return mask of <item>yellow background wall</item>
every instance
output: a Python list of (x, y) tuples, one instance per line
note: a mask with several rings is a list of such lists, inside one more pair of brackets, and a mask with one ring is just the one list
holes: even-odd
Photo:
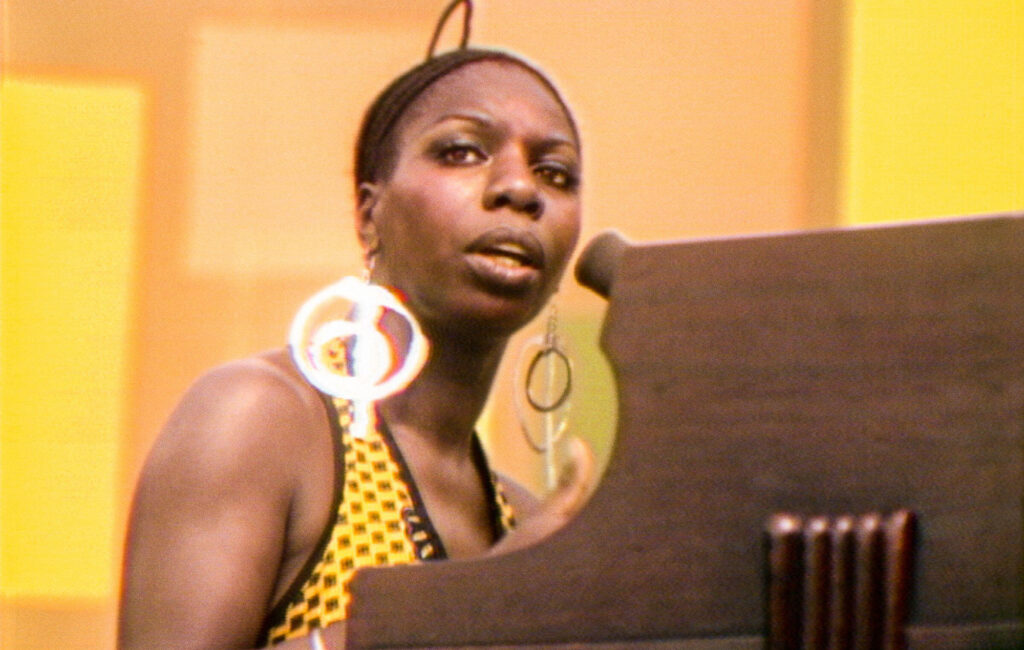
[[(0, 648), (112, 648), (121, 539), (134, 479), (149, 446), (179, 395), (196, 375), (217, 362), (281, 344), (291, 313), (313, 290), (359, 265), (350, 227), (349, 153), (359, 112), (382, 83), (420, 58), (443, 0), (187, 0), (159, 3), (113, 0), (61, 3), (9, 0), (4, 4), (0, 380)], [(765, 232), (1022, 208), (1023, 2), (760, 0), (651, 0), (630, 4), (612, 0), (479, 0), (473, 41), (522, 51), (551, 73), (575, 108), (586, 140), (585, 238), (612, 226), (638, 241)], [(559, 296), (561, 316), (582, 368), (574, 422), (606, 453), (614, 421), (611, 380), (594, 346), (603, 303), (568, 281)], [(508, 380), (502, 377), (486, 425), (497, 465), (536, 486), (540, 474), (537, 461), (518, 440), (508, 408)]]
[(969, 2), (938, 0), (931, 2), (852, 2), (849, 11), (850, 46), (844, 56), (848, 70), (843, 188), (841, 208), (842, 223), (864, 223), (1021, 209), (1024, 201), (1024, 2), (1013, 0)]
[(46, 610), (61, 602), (109, 602), (117, 587), (117, 557), (120, 551), (121, 448), (125, 438), (137, 220), (143, 155), (144, 97), (138, 89), (122, 84), (77, 83), (6, 79), (3, 85), (3, 216), (0, 249), (3, 313), (0, 340), (0, 397), (3, 403), (0, 436), (0, 592), (4, 604), (0, 642), (5, 647), (61, 647), (67, 638), (86, 646), (101, 639), (81, 639), (81, 631), (56, 629), (49, 635), (19, 634), (18, 613), (8, 603), (32, 603)]
[(4, 85), (3, 274), (3, 425), (2, 517), (0, 572), (4, 596), (106, 596), (114, 590), (115, 574), (108, 559), (116, 552), (114, 530), (120, 441), (123, 434), (130, 310), (143, 119), (141, 94), (130, 88), (38, 84), (12, 81)]

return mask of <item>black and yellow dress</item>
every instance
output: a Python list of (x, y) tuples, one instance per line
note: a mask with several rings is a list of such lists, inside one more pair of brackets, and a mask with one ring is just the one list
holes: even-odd
[[(333, 505), (334, 519), (326, 528), (314, 552), (285, 595), (267, 617), (261, 639), (264, 643), (273, 644), (308, 634), (313, 629), (344, 619), (349, 598), (348, 583), (355, 570), (362, 567), (404, 564), (446, 558), (445, 550), (437, 533), (430, 521), (410, 473), (392, 436), (379, 418), (364, 440), (350, 435), (351, 410), (346, 400), (326, 398), (332, 424), (336, 473)], [(489, 497), (492, 524), (497, 538), (514, 526), (514, 517), (496, 477), (488, 468), (485, 456), (478, 440), (474, 437), (474, 455)]]

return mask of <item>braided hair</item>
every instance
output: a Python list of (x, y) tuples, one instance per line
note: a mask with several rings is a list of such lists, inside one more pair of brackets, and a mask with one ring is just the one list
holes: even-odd
[[(394, 79), (376, 98), (366, 111), (357, 140), (355, 156), (355, 183), (357, 190), (363, 182), (375, 182), (388, 177), (396, 154), (395, 128), (400, 119), (414, 102), (434, 83), (451, 73), (469, 64), (484, 61), (505, 62), (522, 67), (537, 78), (548, 88), (565, 112), (575, 137), (579, 140), (577, 127), (571, 113), (554, 84), (538, 68), (516, 55), (501, 50), (467, 47), (472, 6), (471, 0), (455, 0), (449, 4), (438, 23), (431, 42), (426, 60)], [(434, 53), (438, 38), (446, 20), (459, 3), (465, 6), (465, 18), (460, 48), (439, 55)]]

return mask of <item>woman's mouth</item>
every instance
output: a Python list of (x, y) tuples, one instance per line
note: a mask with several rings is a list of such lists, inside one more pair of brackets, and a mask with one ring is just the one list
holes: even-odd
[(542, 246), (535, 236), (527, 232), (505, 227), (489, 231), (467, 246), (468, 260), (471, 268), (478, 278), (494, 288), (509, 290), (524, 290), (539, 281), (544, 267), (544, 254)]

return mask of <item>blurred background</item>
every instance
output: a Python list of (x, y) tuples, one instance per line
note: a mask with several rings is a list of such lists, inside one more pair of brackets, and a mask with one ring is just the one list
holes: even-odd
[[(444, 0), (7, 0), (3, 3), (2, 170), (0, 388), (0, 648), (113, 648), (124, 524), (136, 475), (159, 428), (186, 388), (205, 368), (282, 344), (293, 312), (314, 290), (361, 267), (352, 227), (351, 150), (362, 109), (386, 82), (421, 59)], [(575, 109), (585, 139), (585, 241), (613, 227), (638, 242), (831, 228), (1024, 208), (1024, 0), (641, 0), (478, 0), (472, 42), (516, 50), (548, 70)], [(598, 345), (604, 303), (567, 277), (558, 297), (560, 325), (575, 355), (578, 380), (571, 426), (606, 458), (613, 445), (616, 392)], [(541, 460), (523, 444), (512, 411), (510, 372), (505, 368), (480, 428), (497, 467), (540, 489)], [(540, 334), (538, 322), (519, 338)]]

